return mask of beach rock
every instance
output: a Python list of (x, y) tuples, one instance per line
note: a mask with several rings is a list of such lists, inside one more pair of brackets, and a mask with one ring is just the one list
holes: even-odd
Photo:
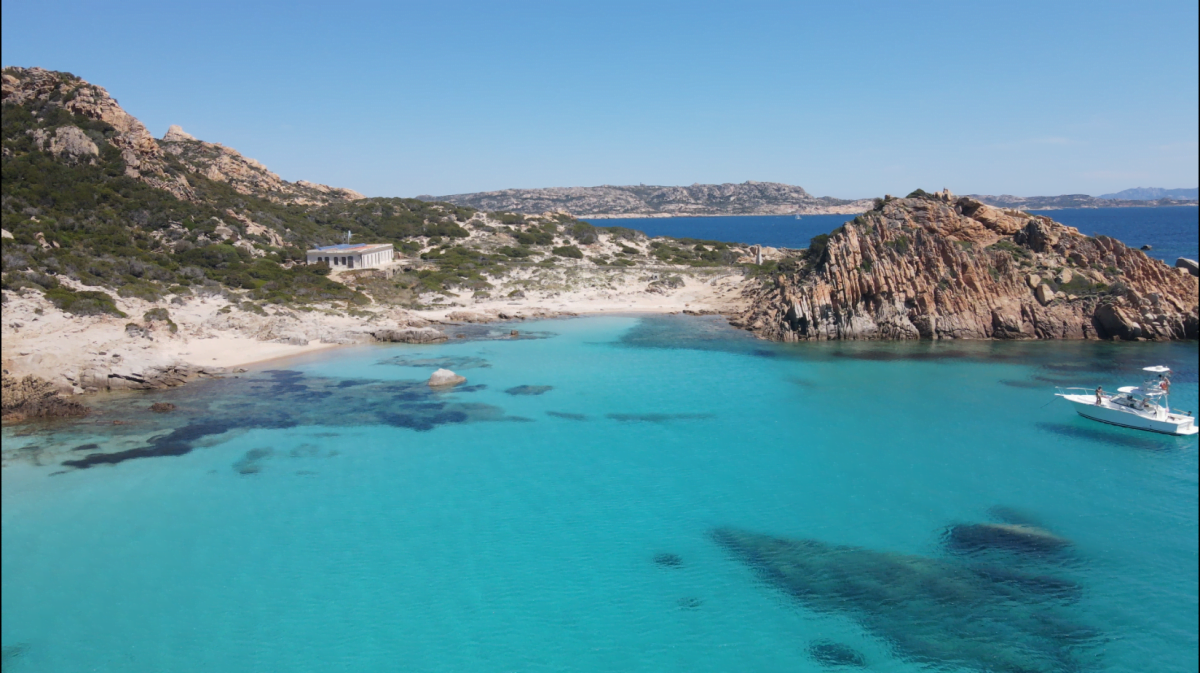
[(448, 339), (446, 334), (438, 330), (430, 328), (406, 328), (404, 329), (381, 329), (370, 333), (377, 341), (384, 342), (420, 344), (443, 342)]
[(1140, 246), (1141, 251), (1146, 251), (1151, 250), (1153, 249), (1151, 245), (1147, 244)]
[(428, 381), (429, 387), (448, 387), (460, 384), (466, 382), (466, 378), (456, 374), (453, 371), (445, 369), (438, 369), (433, 373)]
[(0, 415), (5, 422), (14, 422), (36, 418), (84, 417), (90, 413), (89, 408), (75, 400), (62, 396), (57, 387), (45, 380), (30, 375), (19, 379), (4, 371), (0, 383)]
[[(792, 253), (771, 280), (747, 291), (747, 307), (729, 321), (764, 338), (787, 342), (835, 339), (1107, 339), (1112, 338), (1195, 339), (1200, 317), (1197, 283), (1159, 261), (1106, 236), (1088, 237), (1045, 216), (992, 207), (966, 196), (950, 202), (943, 196), (914, 193), (913, 197), (883, 201), (831, 234), (820, 256)], [(1057, 294), (1045, 279), (1069, 279), (1072, 301), (1054, 301)]]
[(1176, 260), (1175, 267), (1184, 269), (1193, 276), (1197, 276), (1200, 275), (1200, 265), (1198, 265), (1197, 261), (1181, 257)]

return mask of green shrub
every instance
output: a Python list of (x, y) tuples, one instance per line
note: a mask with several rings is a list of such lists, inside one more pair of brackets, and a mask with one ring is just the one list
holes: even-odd
[(557, 256), (575, 259), (583, 259), (584, 255), (582, 251), (577, 247), (573, 245), (554, 247), (551, 252)]
[(823, 260), (827, 250), (828, 243), (830, 236), (829, 234), (820, 234), (810, 239), (808, 250), (808, 255), (811, 260), (818, 261)]
[(46, 290), (45, 297), (61, 310), (77, 315), (91, 315), (108, 314), (120, 317), (128, 317), (125, 313), (119, 310), (112, 296), (102, 291), (74, 291), (62, 286)]

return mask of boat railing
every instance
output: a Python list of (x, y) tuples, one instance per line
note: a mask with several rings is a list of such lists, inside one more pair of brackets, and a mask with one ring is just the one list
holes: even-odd
[[(1056, 387), (1056, 395), (1091, 395), (1095, 393), (1094, 389), (1083, 387)], [(1109, 397), (1106, 393), (1105, 397)]]

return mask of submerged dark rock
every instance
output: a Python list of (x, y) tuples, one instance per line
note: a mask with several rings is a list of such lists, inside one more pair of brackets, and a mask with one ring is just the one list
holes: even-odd
[(74, 447), (70, 450), (75, 451), (87, 451), (99, 449), (99, 444), (95, 443), (86, 443)]
[(683, 597), (678, 600), (677, 603), (681, 609), (690, 610), (694, 610), (699, 608), (703, 605), (703, 601), (701, 599), (694, 597)]
[(573, 413), (568, 412), (546, 411), (546, 415), (562, 419), (578, 421), (587, 421), (587, 416), (583, 414)]
[(674, 414), (654, 413), (611, 413), (606, 415), (609, 419), (625, 422), (641, 422), (662, 423), (679, 420), (698, 420), (712, 418), (715, 414), (707, 413), (678, 413)]
[(810, 656), (817, 662), (829, 667), (844, 667), (849, 666), (866, 667), (866, 658), (860, 653), (847, 645), (827, 640), (821, 640), (810, 643), (807, 649)]
[(176, 409), (176, 405), (166, 402), (155, 402), (150, 407), (150, 411), (157, 413), (165, 413), (173, 411)]
[(521, 385), (504, 390), (506, 394), (517, 396), (532, 396), (541, 395), (553, 389), (553, 387), (548, 385)]
[(1047, 554), (1059, 552), (1070, 546), (1071, 542), (1039, 527), (1021, 524), (997, 523), (980, 523), (978, 524), (960, 524), (949, 527), (945, 534), (945, 540), (948, 547), (956, 551), (972, 552), (993, 549), (1032, 554)]
[(1045, 673), (1078, 670), (1080, 648), (1093, 642), (1097, 634), (1090, 628), (1074, 623), (1062, 603), (1001, 581), (994, 581), (963, 565), (937, 559), (829, 544), (815, 540), (791, 540), (724, 527), (713, 532), (714, 539), (757, 572), (761, 578), (813, 611), (850, 616), (868, 630), (889, 642), (899, 655), (914, 662), (949, 668), (958, 667), (998, 673)]
[(655, 564), (661, 567), (676, 568), (680, 567), (684, 564), (682, 558), (676, 554), (672, 553), (660, 553), (655, 555), (654, 560)]
[(273, 450), (269, 448), (256, 448), (247, 451), (242, 458), (235, 462), (232, 467), (237, 472), (244, 475), (255, 474), (261, 471), (261, 462), (273, 454)]
[(297, 423), (289, 417), (268, 418), (258, 417), (233, 418), (196, 421), (163, 435), (151, 439), (148, 446), (111, 453), (94, 453), (80, 459), (63, 461), (62, 465), (82, 469), (102, 464), (118, 464), (127, 460), (155, 457), (180, 456), (190, 453), (198, 440), (208, 436), (221, 434), (237, 428), (283, 428), (294, 427)]

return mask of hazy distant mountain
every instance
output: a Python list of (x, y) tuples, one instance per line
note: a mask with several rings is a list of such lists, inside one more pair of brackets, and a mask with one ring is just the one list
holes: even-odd
[(417, 196), (421, 200), (441, 201), (488, 211), (506, 211), (527, 214), (538, 214), (550, 211), (563, 211), (578, 217), (607, 217), (810, 214), (826, 213), (856, 214), (871, 208), (871, 200), (852, 201), (828, 197), (814, 197), (798, 186), (776, 183), (751, 181), (738, 184), (696, 184), (689, 186), (659, 186), (645, 185), (518, 189), (440, 196)]
[(1161, 199), (1165, 198), (1179, 200), (1197, 200), (1200, 196), (1200, 189), (1194, 188), (1167, 189), (1152, 187), (1138, 187), (1114, 193), (1099, 195), (1100, 199), (1113, 199), (1143, 201)]

